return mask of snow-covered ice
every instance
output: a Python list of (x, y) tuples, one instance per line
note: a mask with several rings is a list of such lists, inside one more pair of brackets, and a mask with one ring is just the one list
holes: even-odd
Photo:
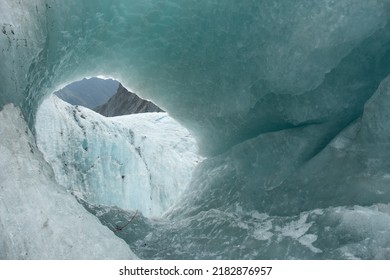
[(70, 191), (91, 203), (120, 207), (129, 210), (140, 210), (146, 217), (160, 216), (176, 201), (191, 180), (193, 168), (203, 159), (197, 153), (197, 146), (195, 140), (188, 131), (165, 113), (147, 113), (107, 118), (81, 106), (73, 106), (52, 95), (42, 102), (37, 114), (36, 125), (37, 144), (49, 164), (53, 167), (57, 181)]
[(67, 192), (55, 181), (53, 172), (36, 146), (34, 139), (23, 118), (19, 109), (11, 105), (6, 105), (0, 113), (0, 243), (0, 259), (132, 259), (136, 258), (125, 242), (117, 237), (99, 222), (97, 218), (87, 212), (76, 200), (72, 195)]

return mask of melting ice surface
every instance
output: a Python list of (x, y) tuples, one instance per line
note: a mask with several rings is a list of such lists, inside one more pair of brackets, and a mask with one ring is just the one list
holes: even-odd
[[(0, 150), (0, 253), (1, 258), (134, 258), (127, 246), (140, 258), (318, 258), (365, 259), (390, 258), (390, 192), (390, 125), (389, 118), (390, 96), (390, 0), (382, 0), (212, 1), (151, 0), (83, 1), (36, 0), (26, 1), (0, 0), (0, 107)], [(127, 227), (115, 234), (109, 231), (131, 219), (133, 212), (114, 206), (97, 205), (92, 201), (82, 202), (90, 214), (55, 181), (54, 173), (36, 147), (30, 130), (34, 127), (37, 109), (44, 97), (66, 82), (82, 77), (110, 74), (162, 107), (194, 135), (206, 159), (196, 167), (188, 186), (165, 214), (157, 220), (140, 215)], [(90, 197), (107, 197), (92, 191)]]

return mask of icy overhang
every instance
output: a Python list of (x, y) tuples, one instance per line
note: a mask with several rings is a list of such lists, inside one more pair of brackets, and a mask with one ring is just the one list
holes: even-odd
[[(388, 0), (364, 1), (313, 1), (309, 0), (289, 1), (181, 1), (177, 0), (165, 1), (78, 1), (40, 0), (19, 2), (7, 0), (1, 0), (0, 23), (0, 58), (2, 65), (0, 72), (0, 106), (12, 102), (21, 106), (32, 128), (35, 111), (42, 97), (52, 92), (57, 86), (84, 76), (108, 74), (122, 80), (125, 85), (165, 108), (173, 117), (193, 131), (204, 154), (219, 153), (240, 142), (266, 132), (339, 118), (349, 119), (362, 110), (362, 101), (357, 98), (360, 87), (378, 87), (377, 73), (368, 77), (360, 83), (361, 74), (366, 68), (361, 64), (368, 63), (368, 73), (380, 68), (382, 77), (389, 71), (379, 62), (385, 59), (389, 39), (386, 26), (389, 16), (389, 4)], [(342, 67), (348, 67), (350, 74), (336, 80), (332, 75)], [(361, 49), (365, 55), (358, 56)], [(374, 61), (365, 61), (372, 56)]]

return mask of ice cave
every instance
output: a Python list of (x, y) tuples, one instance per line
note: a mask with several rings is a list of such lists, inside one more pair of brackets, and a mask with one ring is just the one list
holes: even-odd
[[(0, 259), (390, 259), (390, 0), (243, 0), (98, 0), (0, 0)], [(104, 119), (83, 108), (76, 109), (53, 98), (52, 93), (72, 80), (99, 75), (114, 77), (143, 97), (161, 106), (167, 113), (151, 113), (142, 117), (119, 117)], [(172, 141), (173, 134), (183, 141)], [(130, 187), (123, 187), (123, 182), (131, 182)]]

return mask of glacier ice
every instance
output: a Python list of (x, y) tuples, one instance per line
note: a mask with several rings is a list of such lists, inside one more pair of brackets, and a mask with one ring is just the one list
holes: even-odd
[(188, 131), (176, 122), (165, 113), (147, 113), (108, 118), (102, 116), (86, 108), (79, 106), (73, 106), (52, 95), (43, 101), (38, 110), (36, 120), (36, 136), (38, 148), (42, 151), (47, 162), (53, 167), (57, 181), (67, 189), (90, 203), (117, 206), (129, 210), (140, 210), (146, 217), (161, 216), (178, 198), (190, 181), (192, 172), (196, 164), (203, 159), (197, 155), (197, 147), (195, 141)]
[(130, 259), (136, 258), (123, 241), (119, 239), (111, 232), (102, 226), (97, 219), (85, 211), (79, 203), (54, 180), (54, 174), (35, 144), (33, 137), (26, 124), (19, 109), (7, 104), (0, 113), (0, 155), (0, 259)]
[[(100, 75), (111, 76), (123, 82), (124, 86), (159, 105), (194, 135), (206, 160), (196, 167), (189, 184), (173, 207), (157, 221), (140, 214), (132, 225), (116, 235), (125, 240), (140, 258), (262, 258), (363, 259), (390, 258), (389, 223), (389, 131), (390, 19), (390, 0), (372, 0), (223, 1), (139, 0), (98, 1), (86, 0), (78, 1), (40, 0), (22, 1), (0, 0), (0, 108), (7, 111), (11, 103), (21, 111), (30, 129), (34, 130), (38, 105), (43, 102), (44, 97), (68, 82), (82, 77)], [(109, 228), (115, 228), (116, 223), (125, 221), (134, 213), (111, 205), (97, 205), (84, 202), (84, 206)], [(11, 165), (0, 175), (16, 189), (1, 193), (1, 204), (15, 194), (24, 208), (31, 207), (16, 190), (44, 175), (13, 180), (10, 174), (19, 174), (16, 165)], [(20, 141), (14, 130), (4, 130), (2, 125), (1, 142), (20, 146), (20, 152), (14, 154), (12, 160), (22, 159), (30, 151), (27, 142)], [(20, 258), (26, 240), (21, 237), (15, 241), (8, 239), (15, 231), (3, 227), (0, 245), (14, 248), (15, 254), (2, 256)], [(13, 218), (16, 224), (24, 220), (14, 212), (9, 214), (2, 208), (0, 219)], [(52, 172), (40, 157), (44, 174)], [(42, 246), (40, 254), (50, 256), (49, 248)], [(21, 119), (15, 126), (23, 132)], [(105, 229), (99, 229), (99, 234), (105, 234)], [(81, 207), (79, 212), (87, 215)]]

